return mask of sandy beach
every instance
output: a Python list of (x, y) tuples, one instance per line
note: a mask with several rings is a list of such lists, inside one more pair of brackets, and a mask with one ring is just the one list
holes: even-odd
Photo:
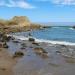
[[(71, 53), (70, 50), (74, 50), (75, 48), (74, 46), (64, 45), (55, 44), (51, 44), (43, 42), (37, 42), (33, 43), (33, 42), (27, 40), (23, 40), (23, 41), (18, 39), (18, 41), (18, 42), (13, 42), (12, 39), (9, 43), (8, 41), (9, 48), (8, 49), (10, 54), (11, 52), (12, 56), (16, 51), (20, 51), (24, 53), (24, 56), (17, 60), (19, 61), (17, 63), (13, 68), (14, 75), (36, 75), (34, 74), (39, 75), (74, 75), (75, 73), (75, 58), (74, 58), (75, 56), (72, 55), (72, 51)], [(17, 39), (15, 40), (16, 41), (17, 41)]]
[(8, 52), (8, 50), (6, 49), (0, 48), (0, 75), (13, 75), (13, 73), (12, 69), (15, 64), (16, 64), (16, 60), (13, 59)]
[(45, 42), (37, 42), (37, 40), (33, 38), (34, 39), (26, 40), (28, 39), (24, 40), (24, 38), (22, 41), (22, 38), (20, 39), (16, 37), (16, 39), (14, 36), (14, 39), (11, 39), (7, 42), (8, 48), (0, 48), (0, 75), (36, 75), (34, 74), (39, 75), (74, 75), (75, 73), (75, 48), (74, 44), (73, 46), (69, 45), (59, 44), (53, 44)]

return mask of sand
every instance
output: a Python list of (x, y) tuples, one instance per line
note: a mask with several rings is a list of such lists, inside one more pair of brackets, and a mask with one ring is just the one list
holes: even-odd
[(13, 75), (13, 73), (12, 69), (15, 64), (16, 64), (16, 60), (13, 59), (9, 54), (7, 49), (0, 48), (0, 75)]
[[(26, 41), (21, 41), (20, 39), (18, 43), (13, 42), (13, 40), (11, 40), (7, 43), (9, 47), (8, 49), (0, 49), (0, 75), (75, 75), (75, 58), (71, 58), (63, 56), (62, 54), (68, 55), (70, 50), (75, 50), (75, 46), (71, 46), (57, 45), (59, 44), (55, 45), (46, 43), (42, 42), (44, 43), (37, 43), (40, 45), (35, 44), (31, 44), (33, 43), (29, 41), (24, 40)], [(12, 56), (15, 51), (22, 51), (24, 54), (24, 56), (19, 59), (18, 58), (14, 59), (13, 60)], [(48, 52), (46, 53), (48, 53), (48, 57), (45, 57), (41, 55), (43, 54), (38, 54), (35, 50), (35, 48), (39, 48), (37, 47), (42, 48), (47, 52), (45, 52), (44, 53)], [(25, 49), (22, 49), (22, 47), (23, 45), (21, 44), (25, 44)]]

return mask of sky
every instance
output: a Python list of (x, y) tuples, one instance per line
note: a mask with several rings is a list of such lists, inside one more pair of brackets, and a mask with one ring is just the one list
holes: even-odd
[(9, 19), (13, 17), (14, 16), (26, 16), (33, 22), (75, 22), (75, 0), (0, 0), (0, 18), (7, 19)]

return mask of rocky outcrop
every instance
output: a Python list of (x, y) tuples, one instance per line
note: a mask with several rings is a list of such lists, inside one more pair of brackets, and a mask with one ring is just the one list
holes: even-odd
[(0, 26), (5, 26), (3, 25), (11, 26), (12, 24), (12, 26), (16, 25), (23, 26), (29, 26), (30, 24), (30, 19), (29, 21), (28, 17), (24, 16), (14, 16), (12, 19), (8, 20), (6, 20), (0, 19)]
[(28, 17), (24, 16), (14, 16), (14, 17), (8, 20), (0, 19), (0, 31), (3, 32), (3, 31), (7, 33), (14, 32), (28, 31), (30, 31), (32, 28), (32, 30), (35, 29), (39, 29), (43, 26), (39, 25), (41, 24), (31, 23)]
[(29, 21), (28, 17), (24, 16), (15, 16), (11, 19), (11, 23), (12, 22), (20, 26), (30, 26), (30, 19)]

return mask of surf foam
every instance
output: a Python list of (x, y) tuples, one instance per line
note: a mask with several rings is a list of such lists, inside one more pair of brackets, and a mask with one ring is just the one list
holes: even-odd
[[(54, 44), (64, 45), (68, 45), (75, 46), (75, 43), (63, 41), (56, 41), (50, 40), (38, 39), (34, 37), (31, 38), (34, 38), (36, 42), (42, 42)], [(11, 36), (15, 38), (15, 39), (24, 40), (28, 40), (29, 38), (30, 37), (19, 36), (13, 35), (9, 35), (7, 36)]]

